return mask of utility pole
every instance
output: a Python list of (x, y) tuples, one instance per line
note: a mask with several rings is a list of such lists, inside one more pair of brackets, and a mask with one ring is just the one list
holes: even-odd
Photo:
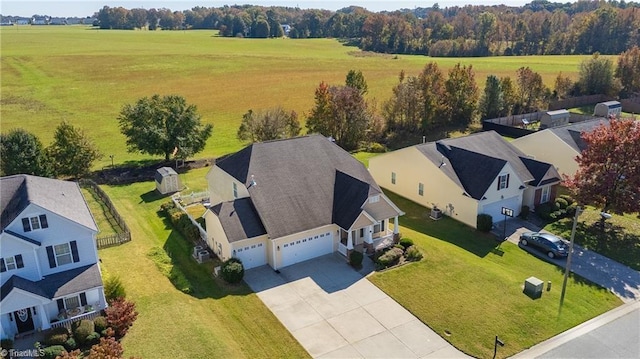
[(560, 301), (558, 316), (560, 316), (564, 300), (566, 288), (568, 277), (570, 270), (571, 265), (571, 261), (573, 253), (574, 240), (577, 223), (578, 218), (582, 212), (582, 208), (577, 206), (575, 214), (571, 233), (569, 251), (566, 263)]

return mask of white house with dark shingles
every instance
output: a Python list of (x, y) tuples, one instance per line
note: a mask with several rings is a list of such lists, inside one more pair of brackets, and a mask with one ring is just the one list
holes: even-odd
[[(223, 260), (233, 257), (241, 259), (246, 269), (267, 264), (276, 269), (337, 251), (346, 256), (352, 250), (372, 250), (378, 245), (390, 242), (398, 231), (398, 216), (404, 214), (383, 193), (362, 163), (323, 136), (308, 136), (253, 144), (217, 163), (207, 174), (212, 207), (205, 213), (208, 246)], [(394, 223), (393, 230), (389, 226), (391, 219)]]
[(0, 178), (1, 231), (0, 236), (0, 298), (0, 338), (12, 338), (18, 334), (65, 324), (65, 322), (84, 317), (102, 309), (106, 306), (95, 240), (98, 229), (77, 183), (26, 175), (15, 175)]

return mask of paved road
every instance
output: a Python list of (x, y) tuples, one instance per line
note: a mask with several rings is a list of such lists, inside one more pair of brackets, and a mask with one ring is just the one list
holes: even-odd
[[(572, 259), (571, 271), (601, 286), (610, 290), (621, 299), (624, 303), (630, 303), (640, 299), (640, 272), (632, 269), (597, 253), (583, 248), (578, 245), (574, 244), (574, 253)], [(510, 242), (517, 244), (523, 249), (548, 261), (552, 262), (561, 267), (564, 268), (566, 264), (566, 259), (558, 259), (552, 260), (547, 258), (545, 254), (519, 244), (519, 238), (520, 234), (528, 231), (539, 231), (540, 228), (529, 222), (516, 218), (507, 220), (506, 233)], [(504, 228), (501, 220), (494, 230), (494, 234), (502, 237)]]
[(640, 302), (633, 302), (617, 308), (582, 324), (516, 355), (512, 359), (547, 358), (577, 358), (611, 359), (615, 358), (622, 359), (635, 359), (640, 358)]
[(350, 267), (339, 254), (335, 253), (281, 269), (278, 275), (268, 265), (246, 271), (244, 279), (266, 305), (309, 353), (313, 358), (469, 358), (446, 341), (387, 295)]

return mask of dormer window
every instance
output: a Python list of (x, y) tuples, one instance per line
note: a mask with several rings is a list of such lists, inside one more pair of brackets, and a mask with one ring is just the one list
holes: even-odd
[(498, 183), (497, 190), (505, 189), (508, 188), (509, 184), (509, 174), (501, 174), (498, 179)]
[(43, 229), (48, 228), (48, 223), (46, 215), (43, 214), (38, 216), (22, 218), (23, 228), (24, 232), (29, 232), (33, 230)]
[(374, 195), (369, 198), (369, 203), (375, 203), (379, 202), (380, 198), (380, 196), (378, 195)]

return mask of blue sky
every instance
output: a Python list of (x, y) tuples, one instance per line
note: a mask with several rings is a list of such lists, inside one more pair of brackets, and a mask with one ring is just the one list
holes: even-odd
[(105, 5), (112, 7), (121, 6), (128, 9), (135, 8), (168, 8), (175, 11), (189, 9), (195, 6), (214, 7), (236, 4), (250, 4), (268, 6), (274, 5), (307, 8), (318, 8), (335, 10), (352, 5), (362, 6), (372, 11), (393, 10), (402, 8), (429, 7), (437, 2), (440, 7), (455, 6), (461, 6), (466, 4), (479, 5), (486, 5), (505, 4), (513, 6), (520, 6), (530, 2), (530, 0), (472, 0), (412, 1), (400, 0), (396, 1), (390, 0), (325, 0), (321, 1), (315, 0), (252, 0), (228, 1), (175, 0), (171, 1), (155, 0), (126, 0), (122, 1), (70, 0), (63, 1), (49, 0), (0, 0), (0, 11), (1, 15), (30, 16), (35, 14), (62, 17), (84, 17), (92, 15)]

